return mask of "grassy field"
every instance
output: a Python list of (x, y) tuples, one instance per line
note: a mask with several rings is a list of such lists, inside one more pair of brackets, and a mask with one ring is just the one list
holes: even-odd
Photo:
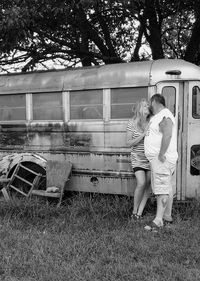
[(77, 281), (81, 280), (88, 281), (115, 281), (119, 280), (130, 281), (164, 281), (168, 280), (185, 281), (200, 281), (200, 202), (195, 201), (188, 205), (174, 205), (174, 215), (175, 221), (173, 225), (164, 229), (158, 233), (144, 231), (145, 222), (151, 220), (155, 211), (155, 206), (151, 204), (147, 205), (144, 221), (139, 223), (130, 221), (129, 217), (131, 212), (132, 198), (104, 195), (83, 195), (79, 194), (66, 199), (61, 207), (57, 208), (53, 205), (45, 202), (16, 200), (14, 204), (10, 205), (2, 201), (0, 205), (0, 280), (4, 281), (31, 281), (35, 280), (46, 281)]

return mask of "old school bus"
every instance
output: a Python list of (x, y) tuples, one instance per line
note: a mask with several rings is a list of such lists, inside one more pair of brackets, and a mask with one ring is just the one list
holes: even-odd
[(130, 150), (126, 145), (126, 128), (128, 121), (132, 116), (131, 109), (135, 102), (142, 98), (149, 99), (154, 93), (160, 93), (165, 97), (167, 106), (175, 116), (179, 157), (176, 172), (173, 179), (174, 196), (178, 200), (184, 200), (188, 198), (196, 198), (200, 196), (200, 68), (182, 60), (159, 60), (152, 61), (129, 63), (63, 70), (23, 73), (18, 74), (0, 75), (0, 178), (10, 177), (16, 164), (21, 161), (28, 167), (33, 167), (44, 174), (47, 160), (56, 160), (69, 161), (74, 165), (71, 179), (66, 190), (118, 194), (133, 195), (135, 182), (130, 163)]

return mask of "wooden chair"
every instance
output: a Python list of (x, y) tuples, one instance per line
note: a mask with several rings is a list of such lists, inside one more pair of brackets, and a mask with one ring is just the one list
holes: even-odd
[[(31, 195), (43, 196), (45, 197), (58, 198), (59, 200), (57, 206), (60, 206), (62, 200), (65, 187), (69, 178), (71, 174), (72, 168), (72, 164), (68, 161), (59, 161), (49, 160), (47, 161), (46, 170), (46, 190), (38, 190), (36, 185), (33, 189), (32, 188)], [(54, 193), (53, 189), (54, 190), (56, 191)]]

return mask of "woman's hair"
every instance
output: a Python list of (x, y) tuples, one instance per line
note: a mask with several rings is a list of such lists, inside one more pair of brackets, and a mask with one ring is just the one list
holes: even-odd
[[(147, 100), (146, 99), (142, 99), (136, 103), (133, 107), (132, 110), (134, 114), (133, 117), (134, 122), (135, 120), (136, 125), (139, 129), (143, 130), (145, 129), (144, 126), (145, 125), (143, 121), (144, 120), (143, 116), (144, 118), (144, 110), (143, 112), (144, 103), (147, 103)], [(150, 116), (147, 116), (147, 120), (149, 117)]]

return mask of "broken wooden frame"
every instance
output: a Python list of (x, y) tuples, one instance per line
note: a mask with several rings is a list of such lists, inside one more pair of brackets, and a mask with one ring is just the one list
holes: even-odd
[[(48, 160), (46, 167), (46, 190), (38, 189), (38, 185), (42, 175), (23, 165), (23, 162), (19, 162), (15, 168), (15, 169), (10, 179), (0, 179), (0, 183), (3, 187), (2, 190), (5, 200), (8, 201), (11, 199), (9, 194), (12, 189), (24, 196), (29, 197), (33, 195), (46, 197), (57, 198), (59, 199), (57, 206), (60, 206), (63, 196), (64, 190), (71, 174), (72, 170), (72, 164), (68, 161), (60, 161)], [(23, 170), (25, 170), (30, 176), (31, 174), (31, 179), (23, 178)], [(26, 185), (26, 191), (23, 187), (23, 183), (27, 184)], [(56, 192), (48, 192), (48, 190), (56, 190)]]

